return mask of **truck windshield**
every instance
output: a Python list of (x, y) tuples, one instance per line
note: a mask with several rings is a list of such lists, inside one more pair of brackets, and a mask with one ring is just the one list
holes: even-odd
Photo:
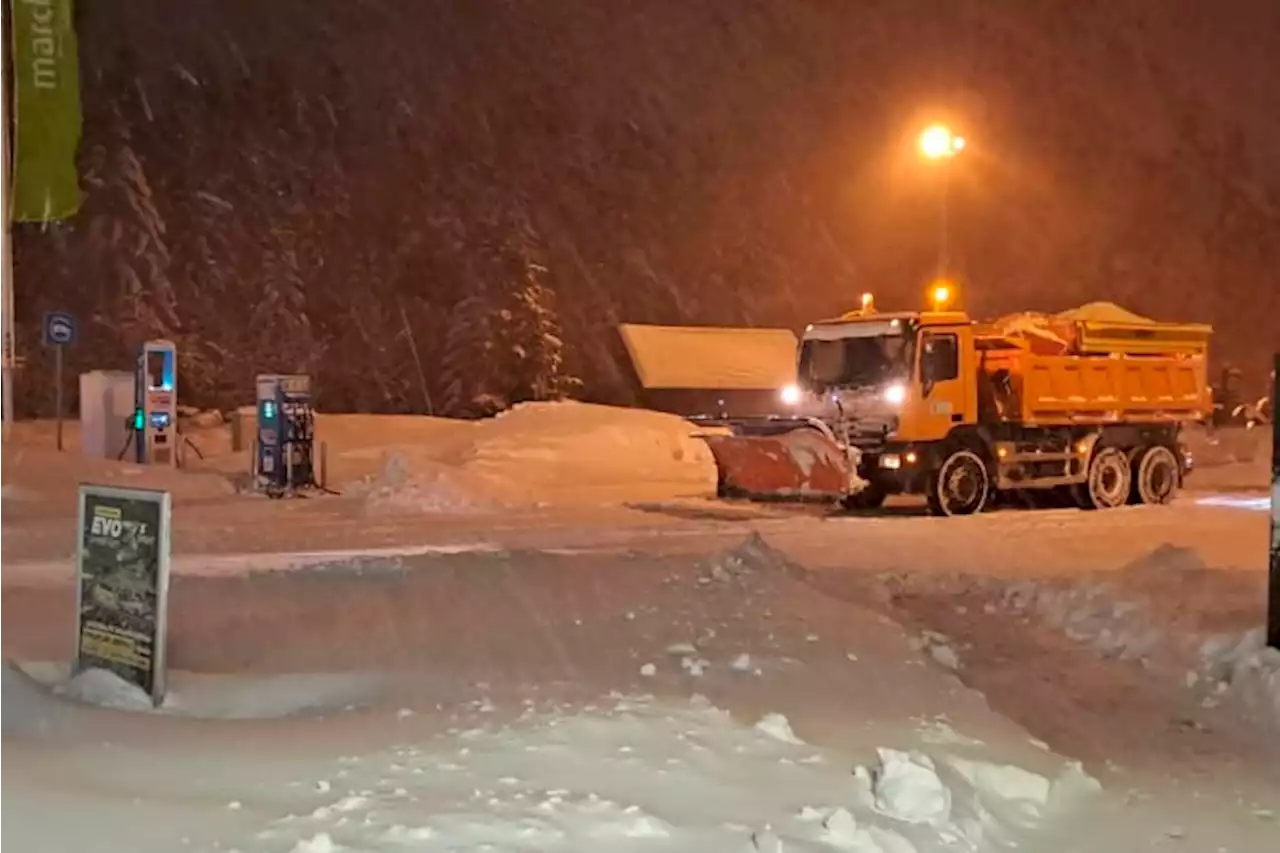
[(818, 390), (829, 387), (859, 388), (881, 384), (909, 373), (911, 358), (910, 337), (898, 334), (841, 338), (833, 340), (805, 340), (802, 344), (798, 368), (798, 376), (802, 382)]

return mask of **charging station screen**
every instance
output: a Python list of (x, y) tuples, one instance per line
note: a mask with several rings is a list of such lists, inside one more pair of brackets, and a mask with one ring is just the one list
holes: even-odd
[(153, 351), (148, 353), (146, 359), (148, 384), (149, 390), (169, 390), (172, 386), (171, 378), (167, 376), (166, 364), (167, 360), (167, 353)]

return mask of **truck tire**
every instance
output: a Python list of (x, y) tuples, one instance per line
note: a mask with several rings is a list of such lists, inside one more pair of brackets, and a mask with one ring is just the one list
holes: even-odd
[(1073, 487), (1079, 506), (1084, 509), (1109, 509), (1125, 505), (1129, 499), (1133, 477), (1132, 469), (1128, 456), (1118, 448), (1108, 447), (1097, 451), (1090, 463), (1086, 482)]
[(930, 513), (939, 516), (971, 515), (980, 512), (987, 506), (991, 498), (991, 481), (986, 465), (980, 457), (970, 450), (960, 449), (951, 453), (929, 479), (927, 498)]
[(1138, 455), (1138, 459), (1134, 472), (1133, 490), (1142, 504), (1161, 505), (1170, 503), (1177, 494), (1180, 477), (1178, 460), (1172, 451), (1167, 446), (1157, 445), (1146, 449)]

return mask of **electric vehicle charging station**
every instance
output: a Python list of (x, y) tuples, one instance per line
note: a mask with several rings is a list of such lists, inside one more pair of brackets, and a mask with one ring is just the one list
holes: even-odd
[(262, 374), (256, 378), (257, 437), (254, 458), (255, 483), (270, 496), (279, 496), (308, 488), (324, 488), (318, 481), (315, 454), (315, 422), (309, 375)]
[(137, 463), (141, 464), (178, 465), (176, 345), (164, 339), (144, 342), (137, 361), (135, 387), (135, 410), (132, 428)]

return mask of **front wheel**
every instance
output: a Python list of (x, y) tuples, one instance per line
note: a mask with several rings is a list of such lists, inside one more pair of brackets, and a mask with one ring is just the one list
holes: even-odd
[(927, 497), (929, 508), (934, 515), (943, 516), (969, 515), (982, 512), (991, 495), (991, 484), (986, 465), (981, 458), (971, 451), (962, 449), (952, 453), (930, 479)]

